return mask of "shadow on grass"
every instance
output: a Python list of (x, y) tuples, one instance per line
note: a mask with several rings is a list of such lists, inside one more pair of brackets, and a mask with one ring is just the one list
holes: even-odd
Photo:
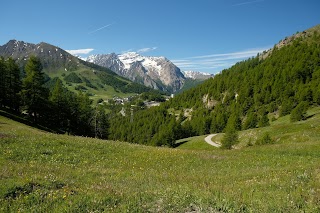
[(315, 116), (317, 114), (314, 114), (306, 116), (304, 120), (307, 120)]
[(13, 120), (24, 124), (35, 128), (49, 132), (55, 133), (59, 133), (61, 134), (62, 132), (58, 130), (54, 130), (47, 127), (43, 126), (39, 124), (37, 124), (25, 118), (23, 118), (23, 115), (19, 114), (16, 112), (8, 110), (9, 109), (0, 108), (0, 115), (8, 118)]
[(173, 148), (176, 148), (190, 141), (189, 139), (185, 139), (187, 140), (180, 141), (174, 144)]

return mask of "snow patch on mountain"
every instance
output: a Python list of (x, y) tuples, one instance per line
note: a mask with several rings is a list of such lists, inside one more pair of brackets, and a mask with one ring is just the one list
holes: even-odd
[(120, 75), (129, 78), (129, 79), (153, 88), (171, 92), (174, 92), (182, 88), (185, 78), (178, 67), (177, 67), (169, 60), (164, 57), (159, 57), (143, 56), (135, 52), (129, 52), (122, 54), (117, 54), (113, 53), (109, 54), (92, 55), (87, 58), (87, 61), (94, 63), (98, 65), (106, 67), (110, 69)]
[(195, 71), (182, 71), (182, 72), (186, 78), (197, 79), (207, 79), (214, 76), (213, 74), (201, 72)]

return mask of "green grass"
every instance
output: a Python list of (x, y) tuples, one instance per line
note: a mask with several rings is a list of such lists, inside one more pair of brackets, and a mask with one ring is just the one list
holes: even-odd
[[(182, 139), (181, 139), (177, 141), (176, 142), (177, 149), (195, 150), (209, 150), (207, 151), (214, 150), (218, 149), (206, 143), (204, 140), (207, 135), (204, 136), (198, 136)], [(213, 137), (212, 140), (215, 140), (215, 137)]]
[(256, 129), (252, 129), (240, 132), (239, 136), (240, 138), (240, 142), (237, 146), (238, 148), (245, 147), (251, 138), (252, 142), (255, 143), (257, 139), (261, 137), (266, 131), (270, 135), (276, 144), (287, 143), (291, 144), (292, 143), (299, 143), (311, 141), (320, 141), (320, 107), (315, 107), (308, 111), (309, 118), (307, 120), (291, 123), (290, 120), (290, 115), (284, 116), (279, 118), (275, 121), (270, 123), (269, 127), (260, 128)]
[[(89, 68), (84, 66), (80, 64), (78, 69), (72, 72), (76, 74), (81, 78), (85, 78), (90, 81), (90, 83), (96, 88), (92, 88), (86, 85), (86, 82), (84, 81), (81, 83), (67, 83), (63, 78), (71, 73), (71, 71), (66, 71), (62, 69), (57, 70), (53, 72), (48, 72), (48, 75), (52, 78), (58, 77), (58, 78), (64, 82), (64, 84), (67, 88), (69, 90), (73, 92), (78, 92), (75, 88), (79, 85), (83, 86), (87, 88), (86, 92), (93, 95), (89, 97), (94, 101), (95, 101), (101, 98), (104, 100), (110, 99), (114, 97), (114, 96), (123, 97), (128, 97), (133, 95), (133, 93), (124, 93), (120, 91), (117, 91), (112, 87), (108, 85), (104, 85), (99, 78), (93, 71), (92, 69), (87, 69)], [(101, 88), (101, 85), (103, 85), (103, 88)], [(125, 81), (127, 80), (122, 80)]]
[[(52, 134), (29, 127), (0, 116), (0, 212), (149, 212), (289, 212), (320, 212), (320, 108), (312, 110), (314, 116), (305, 121), (290, 124), (286, 117), (279, 119), (266, 128), (245, 131), (240, 133), (241, 138), (238, 149), (228, 151), (209, 147), (204, 143), (199, 148), (196, 143), (201, 143), (204, 136), (191, 138), (177, 149), (150, 147), (96, 139)], [(276, 144), (245, 147), (247, 135), (258, 136), (265, 131), (269, 131)]]

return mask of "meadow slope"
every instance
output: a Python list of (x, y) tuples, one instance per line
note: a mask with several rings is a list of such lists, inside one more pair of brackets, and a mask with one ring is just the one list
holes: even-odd
[[(288, 117), (280, 118), (269, 127), (241, 132), (238, 149), (227, 151), (211, 147), (202, 140), (201, 148), (196, 150), (199, 137), (195, 143), (187, 142), (175, 149), (150, 147), (125, 143), (87, 138), (53, 134), (29, 127), (0, 116), (0, 212), (149, 212), (289, 212), (320, 212), (320, 108), (315, 108), (308, 113), (313, 116), (307, 120), (291, 124)], [(246, 147), (249, 134), (254, 139), (266, 131), (270, 132), (276, 144)], [(213, 139), (217, 140), (221, 135)]]

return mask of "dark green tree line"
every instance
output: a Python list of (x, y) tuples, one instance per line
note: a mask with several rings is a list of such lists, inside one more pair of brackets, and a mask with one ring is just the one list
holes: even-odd
[(18, 66), (12, 58), (8, 58), (6, 61), (4, 58), (0, 58), (0, 103), (3, 107), (7, 107), (11, 109), (12, 110), (19, 111), (20, 103), (20, 95), (19, 93), (21, 89), (21, 77), (20, 70)]
[(14, 60), (10, 58), (8, 59), (0, 58), (0, 101), (1, 107), (5, 110), (10, 109), (27, 116), (35, 123), (63, 133), (96, 137), (103, 138), (107, 138), (108, 126), (108, 120), (105, 112), (105, 108), (102, 104), (93, 109), (92, 102), (87, 94), (81, 93), (77, 94), (70, 91), (65, 87), (60, 79), (56, 78), (51, 80), (45, 84), (45, 76), (42, 70), (42, 65), (37, 57), (31, 56), (24, 68), (25, 74), (24, 78), (21, 77), (21, 70)]

